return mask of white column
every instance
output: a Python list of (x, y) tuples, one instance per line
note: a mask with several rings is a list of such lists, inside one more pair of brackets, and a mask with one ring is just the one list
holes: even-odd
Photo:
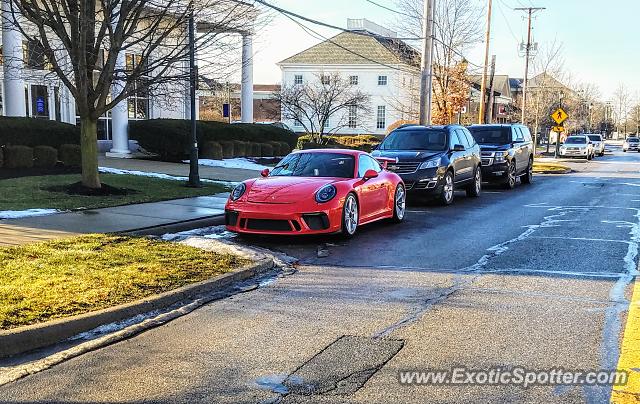
[(253, 106), (253, 61), (252, 38), (250, 34), (244, 34), (242, 38), (242, 66), (241, 97), (241, 121), (244, 123), (254, 123)]
[(16, 27), (13, 26), (10, 0), (2, 0), (2, 5), (0, 18), (2, 25), (2, 48), (4, 64), (3, 69), (4, 76), (3, 83), (5, 97), (4, 100), (4, 115), (22, 117), (26, 116), (26, 108), (24, 94), (24, 81), (22, 77), (23, 61), (22, 36)]
[[(125, 99), (117, 104), (111, 111), (112, 142), (113, 140), (112, 149), (106, 155), (109, 157), (128, 157), (131, 153), (129, 149), (128, 126), (128, 113), (127, 100)], [(115, 69), (118, 75), (122, 73), (126, 67), (126, 58), (124, 52), (119, 52), (116, 60)], [(114, 98), (121, 94), (124, 84), (121, 80), (115, 79), (112, 84), (112, 97)]]

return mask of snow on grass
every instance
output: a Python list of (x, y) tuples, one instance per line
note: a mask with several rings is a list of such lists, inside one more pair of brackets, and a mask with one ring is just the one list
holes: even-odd
[(20, 210), (16, 211), (14, 210), (0, 211), (0, 220), (5, 219), (17, 219), (30, 217), (43, 216), (55, 214), (62, 212), (56, 209), (28, 209), (26, 210)]
[[(134, 170), (129, 170), (119, 169), (107, 167), (99, 167), (99, 171), (103, 173), (115, 174), (120, 175), (132, 175), (148, 177), (168, 180), (183, 181), (188, 181), (187, 177), (174, 176), (166, 174), (160, 173), (150, 172), (146, 172)], [(201, 179), (201, 182), (208, 183), (214, 183), (226, 185), (232, 187), (237, 183), (225, 181), (221, 181), (206, 179)]]
[(206, 159), (199, 159), (198, 162), (200, 166), (217, 167), (235, 169), (241, 169), (261, 171), (270, 167), (258, 164), (254, 161), (250, 159), (244, 158), (233, 158), (231, 159), (216, 160)]

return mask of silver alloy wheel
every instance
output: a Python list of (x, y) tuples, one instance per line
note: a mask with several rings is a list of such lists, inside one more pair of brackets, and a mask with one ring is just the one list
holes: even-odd
[(404, 188), (401, 184), (397, 188), (395, 198), (395, 209), (396, 217), (401, 221), (404, 217), (406, 209), (406, 196)]
[(344, 223), (346, 230), (349, 235), (353, 235), (357, 229), (358, 223), (358, 208), (357, 203), (355, 199), (352, 195), (349, 195), (345, 203), (344, 208)]
[(508, 184), (510, 188), (513, 188), (515, 186), (516, 178), (516, 168), (514, 163), (511, 163), (509, 166), (508, 177)]
[(475, 190), (477, 195), (479, 195), (481, 191), (481, 183), (482, 181), (481, 176), (481, 171), (479, 167), (477, 170), (476, 168), (475, 181)]
[(448, 202), (452, 201), (453, 197), (453, 180), (451, 174), (447, 174), (449, 175), (445, 175), (445, 182), (443, 191), (445, 200)]

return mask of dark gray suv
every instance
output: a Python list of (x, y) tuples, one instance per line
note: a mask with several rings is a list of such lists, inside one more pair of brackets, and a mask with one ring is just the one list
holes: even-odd
[(515, 187), (518, 176), (523, 184), (531, 183), (533, 175), (533, 162), (535, 149), (529, 129), (525, 126), (520, 124), (509, 124), (497, 125), (489, 124), (487, 125), (473, 125), (468, 128), (481, 148), (483, 178), (487, 181), (502, 183), (506, 188), (511, 189)]

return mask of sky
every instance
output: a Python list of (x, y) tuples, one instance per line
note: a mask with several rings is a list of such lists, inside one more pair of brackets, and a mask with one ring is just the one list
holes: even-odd
[[(512, 77), (523, 77), (524, 59), (518, 55), (518, 43), (526, 39), (526, 20), (522, 11), (514, 11), (513, 8), (534, 6), (547, 8), (535, 15), (533, 22), (533, 37), (541, 48), (556, 42), (562, 44), (565, 69), (569, 71), (572, 82), (593, 83), (600, 89), (603, 101), (609, 99), (620, 84), (624, 83), (632, 94), (640, 93), (640, 76), (637, 72), (640, 62), (640, 53), (638, 49), (638, 24), (637, 17), (640, 13), (640, 0), (610, 0), (606, 2), (598, 0), (493, 0), (493, 12), (491, 42), (491, 53), (497, 56), (496, 74), (507, 74)], [(281, 75), (277, 62), (317, 44), (320, 40), (310, 35), (294, 22), (279, 13), (274, 13), (272, 21), (258, 32), (254, 41), (254, 83), (259, 84), (280, 83)], [(392, 29), (400, 15), (381, 8), (364, 0), (271, 0), (272, 4), (308, 17), (345, 28), (347, 18), (365, 18)], [(484, 57), (484, 44), (479, 44), (466, 52), (467, 60), (481, 65)], [(338, 31), (304, 23), (326, 37), (334, 36)], [(398, 9), (395, 0), (376, 0), (376, 2), (393, 9)], [(484, 8), (487, 0), (473, 0)], [(484, 25), (486, 20), (484, 16), (481, 20)]]

